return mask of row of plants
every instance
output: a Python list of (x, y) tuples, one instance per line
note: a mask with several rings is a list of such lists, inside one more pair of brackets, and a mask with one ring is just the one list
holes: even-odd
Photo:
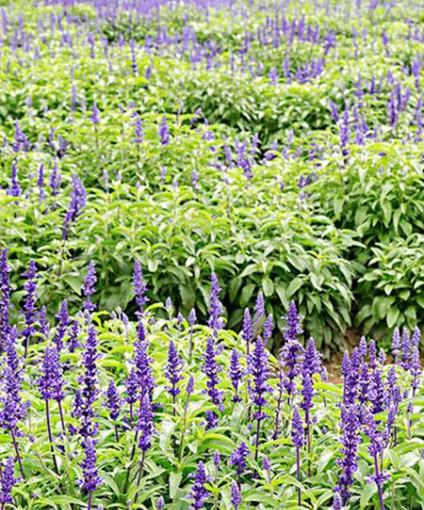
[(207, 308), (207, 280), (215, 270), (223, 288), (222, 298), (230, 327), (240, 329), (245, 304), (262, 290), (269, 311), (280, 318), (293, 298), (305, 318), (304, 328), (313, 335), (326, 354), (338, 347), (348, 329), (354, 326), (381, 339), (389, 336), (395, 324), (412, 328), (423, 309), (422, 255), (423, 227), (421, 26), (414, 7), (395, 2), (385, 9), (375, 4), (356, 8), (289, 3), (282, 6), (258, 3), (168, 5), (73, 2), (15, 2), (2, 11), (0, 70), (3, 85), (0, 94), (1, 137), (0, 173), (0, 246), (8, 247), (16, 286), (30, 259), (35, 259), (39, 272), (39, 297), (53, 316), (66, 296), (73, 311), (80, 306), (81, 269), (94, 259), (102, 279), (96, 298), (101, 309), (111, 310), (120, 304), (131, 317), (133, 310), (130, 273), (134, 258), (141, 261), (152, 299), (172, 298), (175, 308), (186, 316), (195, 303), (204, 319)]
[(292, 300), (282, 325), (283, 347), (276, 356), (268, 352), (278, 328), (272, 315), (266, 313), (262, 295), (247, 304), (241, 334), (225, 328), (219, 283), (214, 273), (209, 288), (207, 323), (198, 322), (195, 307), (186, 319), (175, 311), (171, 299), (164, 304), (150, 302), (139, 262), (135, 264), (133, 276), (137, 321), (130, 321), (121, 308), (112, 313), (97, 310), (95, 300), (98, 278), (94, 263), (89, 266), (82, 281), (82, 310), (71, 316), (65, 300), (55, 320), (50, 322), (45, 307), (39, 308), (37, 269), (32, 260), (25, 275), (19, 315), (13, 314), (12, 270), (4, 250), (0, 259), (0, 316), (2, 357), (0, 415), (1, 508), (36, 510), (46, 508), (68, 510), (80, 508), (183, 509), (311, 508), (399, 510), (422, 507), (424, 462), (422, 372), (419, 358), (420, 332), (396, 329), (389, 352), (391, 363), (386, 362), (386, 351), (364, 337), (351, 353), (345, 352), (342, 364), (342, 383), (330, 381), (312, 337), (307, 342), (302, 329), (303, 318)]

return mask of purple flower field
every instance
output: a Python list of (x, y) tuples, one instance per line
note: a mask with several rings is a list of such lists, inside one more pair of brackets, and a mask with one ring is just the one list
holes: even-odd
[(418, 0), (0, 0), (0, 510), (155, 510), (295, 510), (415, 510), (424, 509), (424, 397), (422, 363), (424, 312), (424, 181), (423, 173), (424, 7)]

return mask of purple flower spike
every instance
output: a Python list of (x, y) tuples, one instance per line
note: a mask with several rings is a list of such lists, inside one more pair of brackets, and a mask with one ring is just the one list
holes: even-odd
[(258, 336), (253, 351), (249, 358), (249, 372), (251, 376), (251, 383), (249, 386), (249, 392), (253, 403), (256, 407), (255, 418), (257, 421), (257, 426), (255, 442), (255, 460), (258, 460), (259, 447), (260, 429), (261, 421), (269, 416), (263, 410), (267, 405), (265, 394), (272, 391), (272, 389), (267, 382), (270, 376), (270, 371), (268, 361), (269, 355), (265, 348), (262, 339)]
[(35, 325), (38, 313), (36, 307), (37, 292), (36, 279), (36, 267), (35, 263), (32, 259), (29, 264), (28, 271), (22, 275), (26, 280), (24, 287), (26, 294), (23, 310), (26, 326), (22, 334), (25, 340), (25, 357), (27, 357), (30, 337), (35, 333)]
[(250, 456), (250, 451), (248, 447), (245, 442), (242, 442), (239, 447), (236, 448), (230, 457), (229, 462), (231, 466), (235, 468), (239, 484), (240, 484), (240, 478), (244, 473), (247, 469), (247, 457)]
[(106, 406), (109, 411), (110, 418), (114, 421), (118, 419), (120, 412), (121, 400), (116, 386), (113, 379), (110, 379), (108, 387), (106, 394)]
[(254, 339), (253, 327), (253, 323), (249, 309), (245, 308), (243, 319), (242, 328), (242, 337), (246, 345), (246, 350), (248, 357), (250, 354), (250, 346)]
[(3, 509), (7, 505), (13, 505), (13, 499), (11, 493), (11, 491), (17, 480), (16, 479), (14, 473), (14, 460), (13, 456), (9, 456), (7, 460), (3, 470), (2, 471), (1, 481), (0, 502)]
[(64, 382), (63, 377), (63, 371), (60, 362), (58, 350), (54, 344), (46, 348), (42, 363), (42, 375), (37, 381), (43, 400), (53, 400), (60, 401), (64, 399), (65, 395), (63, 389)]
[(86, 299), (85, 304), (84, 302), (83, 308), (87, 313), (91, 313), (96, 309), (96, 305), (92, 303), (91, 298), (95, 291), (95, 285), (97, 281), (96, 271), (94, 262), (90, 262), (88, 269), (87, 274), (82, 287), (82, 292)]
[(190, 505), (190, 510), (196, 510), (204, 508), (204, 503), (209, 497), (211, 493), (205, 488), (205, 484), (209, 482), (209, 478), (206, 473), (203, 462), (199, 462), (196, 474), (195, 475), (195, 480), (189, 496), (192, 501)]
[(343, 506), (342, 500), (339, 494), (337, 492), (334, 496), (333, 503), (333, 510), (342, 510), (342, 506)]
[(234, 482), (232, 482), (231, 487), (231, 501), (234, 510), (238, 510), (239, 509), (239, 505), (242, 503), (241, 492), (238, 484)]
[(80, 213), (83, 208), (85, 207), (86, 203), (87, 194), (82, 182), (75, 174), (72, 177), (72, 182), (73, 188), (70, 194), (70, 202), (64, 220), (62, 235), (63, 242), (67, 240), (70, 227), (76, 220)]
[(273, 334), (273, 318), (272, 314), (270, 314), (265, 321), (263, 331), (263, 337), (264, 341), (267, 341), (271, 339)]
[(6, 343), (10, 329), (9, 319), (10, 297), (11, 291), (9, 274), (11, 270), (7, 260), (7, 250), (3, 250), (1, 253), (0, 262), (0, 331), (2, 331), (4, 335), (1, 341), (0, 347), (0, 352), (4, 351), (6, 347)]
[(135, 299), (139, 309), (137, 313), (139, 317), (143, 315), (145, 306), (148, 301), (147, 295), (147, 286), (144, 280), (141, 265), (137, 259), (134, 264), (133, 281), (133, 286), (135, 294)]
[[(214, 340), (210, 337), (207, 342), (207, 343), (202, 370), (207, 377), (207, 388), (206, 392), (209, 396), (213, 404), (219, 407), (221, 411), (223, 408), (222, 404), (223, 396), (222, 392), (215, 387), (219, 384), (219, 375), (221, 368), (217, 362), (216, 357), (218, 353), (218, 350), (215, 346)], [(210, 412), (208, 417), (212, 418)]]
[(180, 357), (173, 341), (171, 340), (169, 345), (168, 358), (168, 362), (166, 370), (166, 376), (171, 386), (166, 387), (167, 391), (169, 392), (172, 397), (173, 401), (173, 414), (175, 417), (176, 411), (175, 405), (176, 403), (176, 396), (180, 393), (180, 389), (178, 388), (178, 384), (182, 379), (181, 373), (183, 364), (182, 358)]
[(91, 439), (86, 439), (83, 444), (85, 451), (85, 457), (81, 464), (83, 475), (82, 479), (78, 481), (78, 483), (84, 493), (89, 495), (89, 508), (90, 510), (92, 493), (96, 491), (100, 487), (103, 482), (101, 478), (98, 475), (98, 471), (96, 465), (97, 461), (95, 449), (95, 441)]
[(143, 399), (140, 409), (138, 417), (138, 421), (135, 428), (139, 435), (138, 445), (142, 452), (145, 452), (151, 448), (152, 437), (154, 433), (155, 429), (153, 418), (152, 403), (151, 405), (150, 397), (147, 393)]
[(303, 332), (301, 325), (302, 315), (298, 314), (296, 305), (294, 301), (290, 301), (289, 311), (286, 317), (283, 318), (286, 320), (286, 325), (283, 329), (284, 333), (284, 338), (286, 342), (292, 341), (296, 341)]
[(92, 109), (91, 117), (90, 118), (95, 127), (100, 123), (100, 112), (99, 110), (96, 102), (94, 102)]
[(218, 330), (222, 328), (222, 319), (219, 318), (223, 311), (222, 305), (219, 299), (219, 294), (221, 290), (218, 280), (217, 276), (213, 271), (211, 278), (211, 287), (209, 305), (209, 317), (208, 325), (213, 329), (215, 338), (217, 336)]
[(358, 467), (357, 461), (358, 457), (358, 446), (361, 441), (359, 434), (360, 423), (359, 416), (359, 410), (357, 406), (352, 405), (348, 407), (342, 407), (341, 412), (341, 424), (342, 436), (340, 440), (342, 447), (340, 451), (343, 456), (337, 461), (341, 468), (341, 473), (338, 484), (335, 490), (339, 493), (344, 505), (348, 502), (350, 495), (350, 488), (354, 482), (354, 474)]
[(165, 502), (163, 496), (161, 496), (157, 499), (156, 504), (156, 510), (163, 510), (165, 506)]
[(58, 324), (55, 333), (53, 337), (53, 341), (56, 345), (59, 354), (63, 348), (63, 342), (67, 329), (69, 322), (69, 317), (67, 305), (67, 301), (65, 299), (61, 305), (59, 314), (55, 316), (58, 320)]
[(239, 394), (239, 386), (244, 374), (244, 371), (240, 363), (240, 356), (237, 350), (233, 349), (231, 353), (229, 370), (229, 374), (234, 390), (233, 402), (239, 402), (242, 400)]
[(170, 142), (170, 135), (169, 128), (167, 122), (166, 115), (163, 115), (162, 120), (160, 124), (158, 134), (159, 132), (160, 141), (163, 146), (168, 145)]
[(16, 160), (12, 163), (12, 167), (10, 183), (8, 191), (9, 196), (17, 197), (21, 195), (22, 193), (22, 189), (20, 185), (19, 186), (19, 181), (17, 171), (18, 171), (17, 166)]

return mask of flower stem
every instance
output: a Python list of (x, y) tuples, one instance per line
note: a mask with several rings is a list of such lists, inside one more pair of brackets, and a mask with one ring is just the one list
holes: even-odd
[(26, 480), (25, 474), (24, 473), (23, 466), (21, 458), (19, 451), (15, 433), (14, 429), (11, 429), (12, 439), (14, 447), (18, 461), (22, 478), (25, 480)]
[[(140, 462), (139, 473), (138, 471), (137, 482), (137, 489), (140, 485), (140, 484), (144, 468), (145, 457), (145, 453), (146, 453), (143, 449), (142, 457)], [(138, 493), (137, 493), (134, 498), (134, 503), (136, 503), (138, 498)]]
[[(298, 447), (296, 447), (296, 460), (297, 478), (300, 483), (301, 474), (300, 471), (300, 448)], [(301, 491), (300, 487), (297, 488), (298, 498), (298, 504), (300, 507), (301, 503)]]
[(49, 439), (51, 452), (54, 466), (56, 473), (59, 474), (59, 471), (56, 458), (54, 453), (53, 438), (51, 427), (49, 401), (47, 398), (45, 401), (46, 419)]

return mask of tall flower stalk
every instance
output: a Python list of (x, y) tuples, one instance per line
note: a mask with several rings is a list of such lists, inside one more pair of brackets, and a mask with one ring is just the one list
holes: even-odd
[[(304, 445), (304, 426), (302, 420), (300, 416), (299, 410), (296, 406), (293, 412), (292, 423), (292, 427), (291, 432), (292, 440), (296, 450), (296, 467), (297, 479), (300, 483), (301, 479), (301, 470), (300, 453), (301, 449)], [(300, 506), (302, 501), (302, 497), (301, 488), (299, 487), (297, 488), (298, 498), (298, 505)]]
[(256, 420), (255, 453), (255, 460), (258, 460), (259, 449), (260, 429), (262, 421), (269, 416), (263, 411), (267, 405), (266, 394), (272, 391), (272, 389), (267, 382), (270, 376), (268, 361), (269, 356), (263, 343), (262, 339), (258, 336), (254, 348), (249, 360), (249, 372), (251, 376), (251, 382), (249, 389), (252, 402), (256, 408), (254, 416)]

